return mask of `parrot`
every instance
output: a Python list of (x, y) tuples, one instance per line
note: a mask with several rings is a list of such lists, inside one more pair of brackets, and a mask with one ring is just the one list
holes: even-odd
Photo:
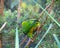
[(22, 22), (22, 29), (24, 34), (26, 35), (30, 38), (32, 38), (34, 33), (38, 30), (37, 29), (40, 25), (40, 21), (39, 21), (36, 19), (29, 19)]

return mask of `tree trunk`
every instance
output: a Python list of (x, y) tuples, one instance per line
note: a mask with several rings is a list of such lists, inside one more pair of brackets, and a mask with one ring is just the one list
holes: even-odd
[(4, 7), (4, 0), (0, 0), (0, 15), (3, 15)]
[(2, 34), (0, 32), (0, 48), (2, 48)]

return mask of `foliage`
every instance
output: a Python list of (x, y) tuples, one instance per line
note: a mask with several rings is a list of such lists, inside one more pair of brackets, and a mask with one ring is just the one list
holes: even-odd
[[(53, 38), (53, 34), (57, 34), (58, 35), (58, 39), (60, 39), (60, 27), (57, 26), (52, 20), (50, 17), (48, 17), (48, 15), (45, 12), (41, 18), (40, 21), (42, 23), (46, 18), (47, 17), (47, 19), (43, 27), (42, 26), (41, 33), (38, 34), (38, 36), (37, 36), (36, 40), (34, 41), (34, 44), (31, 45), (30, 47), (35, 48), (33, 46), (36, 46), (37, 43), (38, 43), (38, 41), (42, 38), (43, 35), (48, 28), (48, 27), (50, 23), (53, 23), (53, 26), (42, 42), (41, 45), (39, 46), (39, 48), (58, 48), (58, 47), (55, 41), (55, 39)], [(23, 34), (21, 29), (22, 29), (21, 25), (24, 20), (32, 19), (33, 18), (33, 19), (38, 19), (40, 17), (40, 14), (42, 10), (41, 9), (38, 4), (32, 3), (32, 1), (30, 0), (29, 1), (26, 1), (25, 0), (22, 3), (20, 11), (21, 15), (19, 19), (19, 23), (18, 26), (19, 26), (18, 32), (19, 31), (19, 39), (20, 39), (20, 43), (22, 39), (25, 37), (24, 34)], [(4, 10), (4, 16), (0, 16), (0, 28), (4, 22), (6, 21), (8, 22), (6, 26), (2, 31), (3, 32), (3, 35), (5, 37), (5, 36), (11, 36), (6, 38), (6, 39), (8, 38), (8, 39), (10, 39), (10, 37), (13, 38), (13, 41), (15, 37), (15, 28), (16, 28), (17, 13), (18, 13), (16, 9), (14, 12), (11, 12), (11, 10), (10, 9), (6, 11), (6, 10)], [(60, 2), (60, 0), (57, 1), (55, 1), (54, 8), (51, 13), (54, 14), (51, 16), (60, 23), (60, 5), (59, 2)], [(37, 1), (39, 4), (43, 5), (44, 9), (46, 5), (48, 5), (50, 3), (51, 0), (47, 0), (46, 3), (44, 3), (40, 0)], [(9, 47), (9, 45), (7, 45), (7, 48)], [(5, 33), (6, 35), (4, 35)], [(7, 41), (5, 40), (5, 41)], [(32, 3), (32, 4), (31, 3)], [(45, 4), (45, 5), (44, 4)], [(13, 6), (13, 5), (12, 5)], [(9, 41), (9, 40), (8, 41)]]

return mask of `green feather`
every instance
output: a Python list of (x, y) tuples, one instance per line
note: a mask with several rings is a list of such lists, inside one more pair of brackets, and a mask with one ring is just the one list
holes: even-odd
[(23, 33), (30, 37), (31, 39), (32, 37), (34, 32), (34, 28), (35, 28), (40, 25), (40, 21), (39, 23), (38, 21), (34, 19), (30, 19), (30, 20), (23, 21), (22, 23), (22, 27)]

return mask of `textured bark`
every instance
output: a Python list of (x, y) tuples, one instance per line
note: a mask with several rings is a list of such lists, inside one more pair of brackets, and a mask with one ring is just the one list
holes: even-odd
[(4, 7), (4, 0), (0, 0), (0, 15), (3, 15)]
[(2, 48), (2, 33), (0, 33), (0, 48)]

